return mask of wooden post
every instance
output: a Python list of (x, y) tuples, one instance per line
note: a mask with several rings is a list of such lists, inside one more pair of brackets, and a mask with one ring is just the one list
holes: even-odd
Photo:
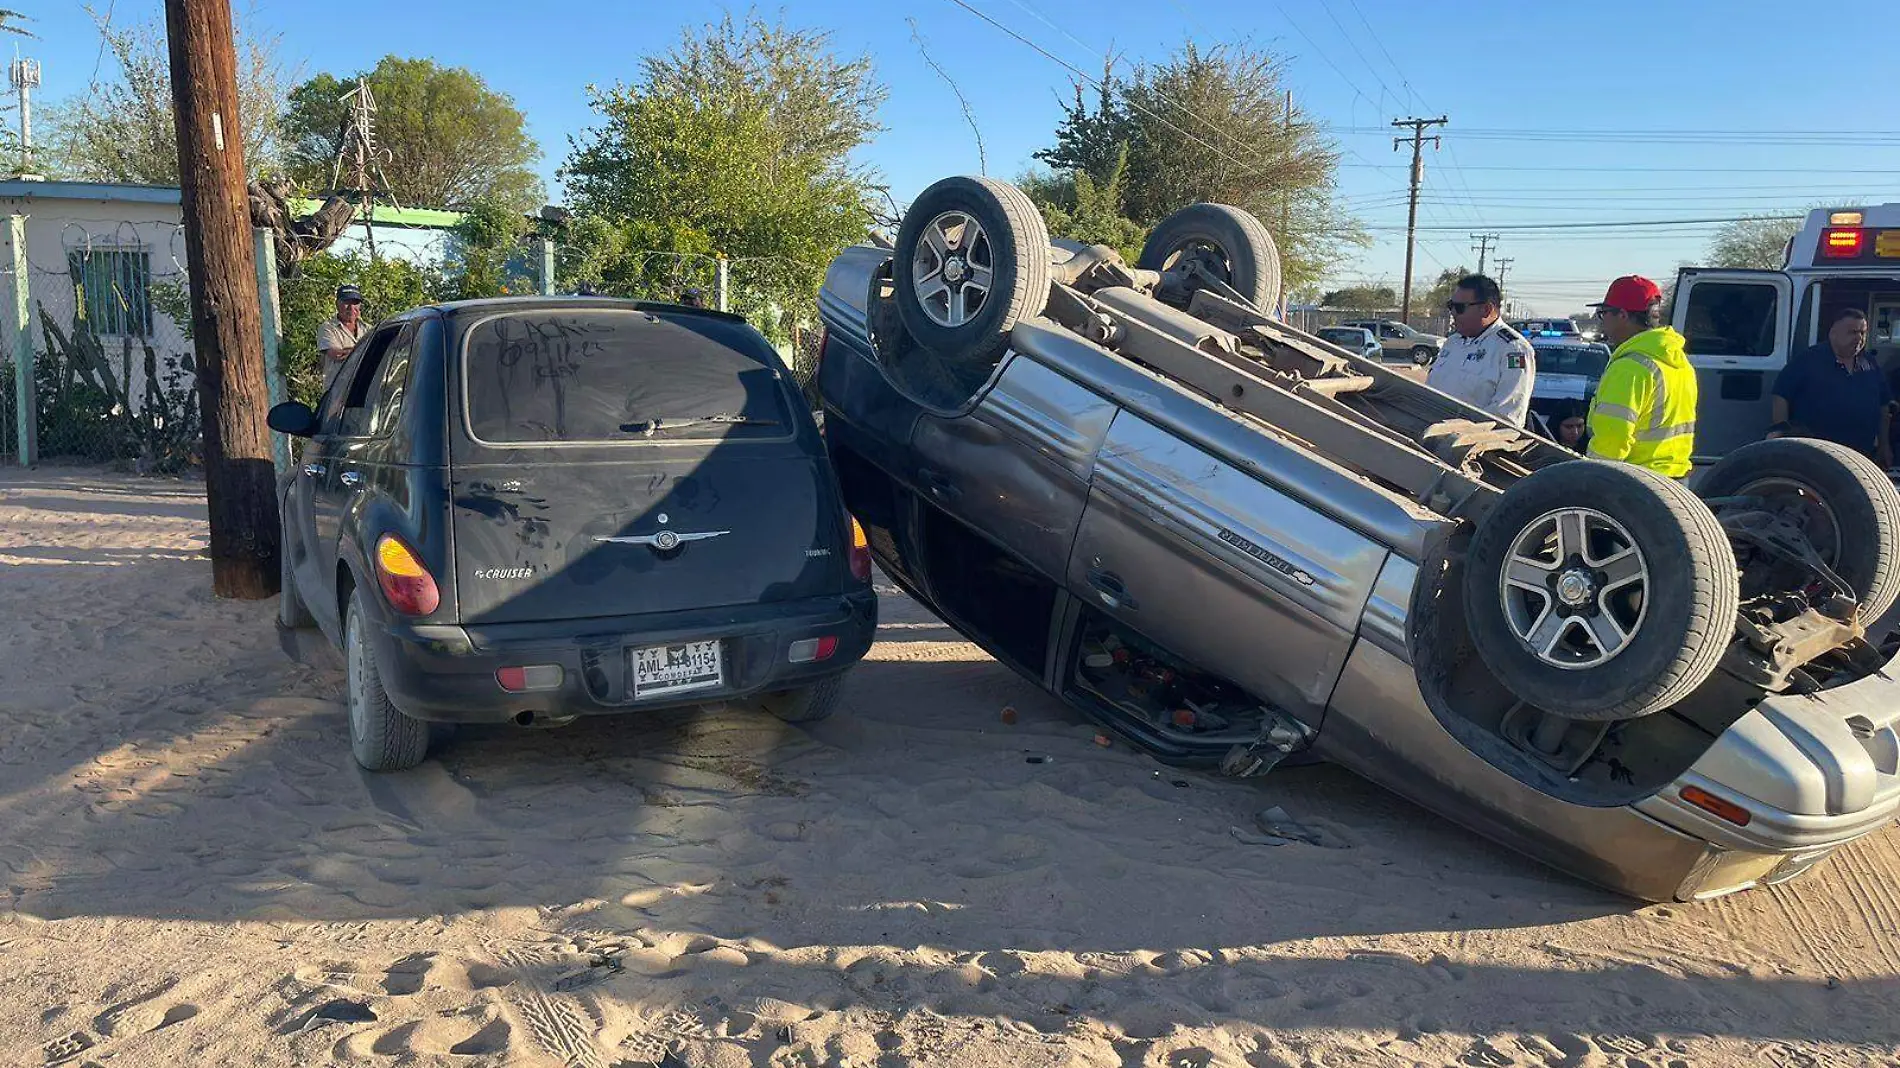
[(32, 322), (30, 312), (29, 264), (26, 249), (26, 216), (15, 212), (10, 219), (10, 263), (13, 276), (15, 339), (14, 356), (17, 462), (23, 467), (31, 467), (37, 462), (37, 411), (35, 357), (32, 340)]
[[(254, 250), (259, 298), (263, 364), (269, 405), (274, 406), (288, 399), (286, 384), (282, 373), (280, 352), (282, 333), (277, 266), (274, 251), (274, 232), (267, 228), (254, 228)], [(271, 433), (274, 469), (279, 482), (288, 475), (291, 463), (289, 443), (285, 435)]]
[(165, 4), (196, 354), (194, 366), (201, 407), (214, 595), (227, 598), (262, 599), (278, 593), (279, 516), (266, 416), (267, 402), (252, 233), (247, 204), (242, 123), (238, 107), (233, 27), (228, 0), (167, 0)]

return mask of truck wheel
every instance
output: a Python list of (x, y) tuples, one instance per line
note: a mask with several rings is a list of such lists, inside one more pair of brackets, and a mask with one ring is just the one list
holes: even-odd
[(1515, 484), (1482, 522), (1469, 547), (1463, 586), (1469, 633), (1481, 659), (1506, 688), (1535, 708), (1585, 722), (1625, 720), (1660, 711), (1687, 696), (1711, 674), (1733, 636), (1740, 594), (1733, 552), (1714, 514), (1683, 486), (1641, 467), (1581, 459), (1546, 467)]
[(1014, 186), (982, 177), (956, 176), (933, 183), (909, 207), (897, 237), (893, 268), (896, 301), (902, 323), (918, 344), (944, 359), (967, 364), (993, 365), (1009, 345), (1010, 332), (1018, 321), (1039, 314), (1047, 304), (1051, 277), (1051, 255), (1047, 228), (1036, 206)]
[(1166, 272), (1195, 261), (1252, 303), (1256, 309), (1268, 309), (1278, 304), (1282, 278), (1281, 259), (1271, 235), (1255, 216), (1239, 208), (1214, 203), (1197, 203), (1180, 209), (1160, 222), (1147, 238), (1137, 263), (1138, 268)]
[(840, 673), (810, 685), (768, 694), (761, 699), (761, 706), (768, 712), (786, 723), (801, 724), (820, 721), (830, 716), (835, 709), (841, 696), (843, 677)]
[(286, 629), (297, 630), (313, 627), (316, 621), (297, 591), (288, 535), (280, 535), (279, 555), (280, 567), (279, 624)]
[(429, 739), (428, 724), (405, 715), (391, 703), (382, 684), (366, 628), (370, 625), (361, 604), (362, 592), (354, 591), (348, 603), (345, 626), (345, 659), (351, 747), (358, 764), (368, 771), (395, 771), (416, 767), (426, 758)]
[[(1900, 598), (1900, 494), (1877, 463), (1850, 449), (1831, 442), (1802, 438), (1781, 438), (1755, 442), (1732, 451), (1700, 475), (1696, 491), (1704, 498), (1757, 497), (1801, 526), (1820, 557), (1853, 589), (1862, 621), (1870, 626)], [(1744, 571), (1744, 595), (1776, 590), (1774, 567), (1750, 567)]]
[(1420, 345), (1412, 348), (1410, 354), (1412, 362), (1418, 366), (1426, 366), (1433, 362), (1436, 356), (1436, 351), (1426, 345)]

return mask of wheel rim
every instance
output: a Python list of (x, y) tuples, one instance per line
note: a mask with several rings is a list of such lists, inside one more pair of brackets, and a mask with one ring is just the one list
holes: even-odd
[(366, 670), (368, 652), (362, 636), (359, 614), (351, 610), (348, 616), (345, 633), (346, 679), (350, 723), (353, 739), (367, 737), (368, 712), (361, 682)]
[(1513, 541), (1498, 585), (1506, 619), (1516, 637), (1543, 663), (1569, 671), (1600, 666), (1626, 650), (1640, 629), (1646, 612), (1650, 578), (1642, 552), (1624, 526), (1600, 511), (1569, 507), (1546, 513), (1526, 525)]
[(1772, 510), (1793, 521), (1800, 527), (1819, 556), (1830, 567), (1836, 566), (1841, 550), (1840, 525), (1836, 514), (1819, 493), (1807, 484), (1791, 478), (1777, 476), (1753, 480), (1741, 487), (1735, 495), (1766, 498)]
[(936, 216), (925, 225), (913, 255), (912, 272), (914, 292), (926, 316), (939, 327), (964, 326), (984, 308), (993, 286), (995, 266), (993, 245), (983, 227), (972, 214), (952, 210)]

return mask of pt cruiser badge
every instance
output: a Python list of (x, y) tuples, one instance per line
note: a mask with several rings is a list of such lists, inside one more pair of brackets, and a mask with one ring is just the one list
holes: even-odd
[(700, 541), (727, 535), (730, 531), (719, 531), (688, 533), (680, 533), (669, 530), (663, 530), (650, 535), (610, 536), (596, 536), (594, 540), (599, 543), (642, 545), (664, 552), (673, 550), (683, 543)]

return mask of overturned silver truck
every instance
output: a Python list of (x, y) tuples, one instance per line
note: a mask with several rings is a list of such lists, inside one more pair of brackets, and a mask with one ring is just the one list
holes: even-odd
[(1233, 207), (1197, 203), (1159, 224), (1133, 267), (1110, 249), (1051, 240), (1035, 207), (1012, 186), (957, 176), (935, 183), (910, 206), (894, 243), (850, 247), (830, 266), (820, 299), (826, 334), (817, 381), (828, 442), (847, 502), (891, 578), (1002, 662), (1167, 761), (1258, 775), (1294, 753), (1336, 762), (1450, 819), (1574, 874), (1642, 900), (1695, 900), (1798, 877), (1840, 846), (1890, 823), (1900, 801), (1900, 683), (1888, 670), (1896, 648), (1870, 641), (1865, 628), (1900, 596), (1900, 495), (1871, 461), (1823, 442), (1778, 439), (1736, 449), (1688, 485), (1627, 465), (1586, 460), (1392, 370), (1270, 318), (1280, 287), (1278, 251), (1260, 222)]

